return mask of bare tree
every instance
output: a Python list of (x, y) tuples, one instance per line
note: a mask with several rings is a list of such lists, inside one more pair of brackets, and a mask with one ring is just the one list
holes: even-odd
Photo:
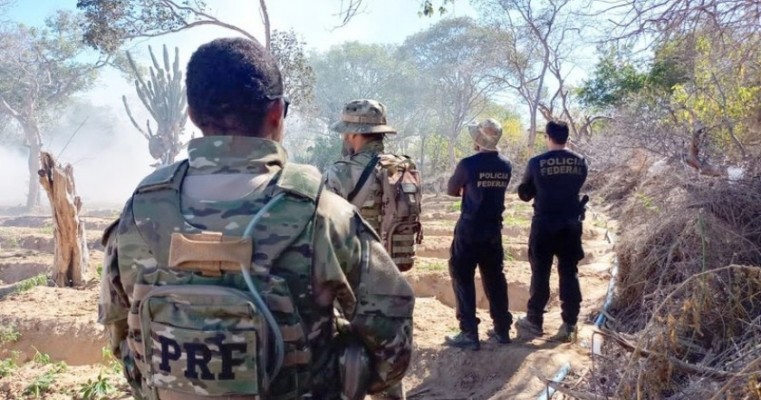
[(575, 140), (590, 139), (595, 122), (603, 120), (612, 120), (611, 116), (596, 114), (588, 114), (591, 110), (581, 110), (577, 107), (575, 107), (576, 99), (572, 92), (573, 88), (569, 87), (567, 83), (567, 76), (563, 72), (563, 59), (556, 56), (549, 67), (549, 71), (554, 78), (557, 86), (553, 96), (547, 100), (543, 100), (539, 102), (539, 111), (547, 121), (563, 121), (568, 123), (571, 133)]
[(571, 14), (567, 10), (572, 0), (549, 0), (538, 5), (539, 2), (531, 0), (486, 0), (479, 2), (484, 9), (492, 11), (496, 9), (503, 11), (497, 18), (496, 23), (498, 28), (512, 33), (501, 47), (506, 61), (512, 71), (511, 75), (504, 79), (504, 83), (515, 91), (525, 101), (529, 111), (529, 134), (526, 146), (533, 152), (537, 131), (537, 119), (548, 89), (548, 77), (554, 72), (559, 81), (559, 88), (553, 99), (564, 92), (563, 82), (564, 78), (561, 71), (568, 34), (575, 30), (570, 21)]
[(267, 5), (265, 0), (260, 0), (260, 13), (262, 21), (264, 26), (265, 36), (265, 43), (267, 50), (271, 50), (271, 25)]
[(615, 29), (612, 33), (612, 39), (636, 38), (645, 35), (655, 36), (656, 40), (650, 39), (652, 43), (667, 41), (685, 34), (697, 32), (710, 26), (715, 39), (720, 40), (727, 35), (743, 41), (752, 41), (757, 43), (760, 39), (757, 34), (761, 31), (761, 4), (756, 0), (617, 0), (599, 14), (617, 16), (613, 21)]

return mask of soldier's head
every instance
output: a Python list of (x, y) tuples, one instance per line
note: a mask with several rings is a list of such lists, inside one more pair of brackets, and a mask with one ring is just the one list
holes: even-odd
[(494, 119), (490, 118), (484, 120), (477, 124), (472, 124), (468, 125), (469, 134), (470, 134), (474, 142), (474, 149), (477, 151), (498, 151), (497, 145), (502, 135), (502, 127), (500, 123)]
[(189, 117), (201, 130), (205, 136), (226, 135), (258, 137), (278, 141), (282, 141), (283, 127), (283, 119), (287, 113), (288, 103), (284, 96), (282, 77), (274, 58), (261, 44), (253, 40), (240, 38), (226, 38), (214, 40), (199, 47), (191, 57), (187, 65), (186, 80)]
[(375, 100), (363, 99), (351, 101), (345, 105), (339, 121), (331, 125), (331, 129), (336, 132), (343, 134), (344, 140), (344, 155), (350, 155), (356, 153), (366, 144), (373, 141), (382, 141), (387, 134), (397, 134), (395, 129), (387, 125), (386, 109), (385, 105)]
[(546, 134), (548, 141), (548, 147), (551, 149), (556, 148), (560, 148), (565, 147), (569, 136), (569, 129), (567, 123), (560, 121), (549, 121), (546, 125)]

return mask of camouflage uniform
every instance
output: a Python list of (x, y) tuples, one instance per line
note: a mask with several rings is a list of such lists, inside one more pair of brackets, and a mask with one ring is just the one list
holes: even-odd
[[(173, 231), (196, 233), (201, 231), (220, 232), (232, 236), (239, 236), (254, 214), (279, 191), (294, 193), (293, 200), (265, 215), (264, 222), (258, 225), (258, 240), (253, 252), (253, 268), (268, 266), (275, 281), (267, 284), (292, 295), (303, 332), (303, 349), (289, 341), (283, 370), (270, 386), (269, 398), (286, 399), (306, 398), (335, 399), (340, 397), (337, 344), (339, 327), (349, 331), (363, 343), (372, 361), (370, 392), (378, 392), (401, 381), (409, 364), (412, 345), (413, 292), (383, 249), (377, 236), (344, 200), (327, 191), (312, 193), (303, 189), (308, 181), (319, 181), (320, 177), (314, 168), (287, 163), (285, 150), (274, 141), (245, 137), (212, 136), (192, 140), (188, 148), (189, 160), (158, 170), (145, 179), (125, 207), (115, 231), (109, 229), (104, 236), (107, 246), (99, 307), (99, 322), (107, 326), (112, 351), (124, 363), (125, 373), (137, 399), (148, 395), (149, 388), (138, 365), (140, 356), (130, 344), (136, 339), (127, 325), (145, 289), (138, 283), (150, 277), (174, 272), (158, 266), (166, 265), (166, 237)], [(167, 188), (175, 191), (176, 205), (151, 195)], [(241, 274), (223, 274), (219, 279), (239, 284)], [(338, 307), (345, 320), (337, 319), (334, 307)], [(290, 323), (279, 316), (278, 325)]]
[[(355, 187), (363, 172), (374, 157), (384, 152), (384, 145), (382, 141), (372, 141), (364, 145), (357, 153), (335, 163), (328, 168), (324, 174), (325, 188), (346, 199)], [(357, 199), (357, 201), (363, 200), (361, 204), (353, 203), (359, 207), (361, 215), (376, 232), (380, 232), (381, 216), (380, 185), (374, 180), (367, 183), (368, 187), (363, 199)]]
[[(358, 183), (362, 174), (375, 157), (384, 152), (384, 145), (382, 140), (374, 140), (367, 143), (355, 153), (336, 162), (327, 169), (324, 175), (325, 188), (347, 200)], [(341, 120), (331, 126), (331, 129), (339, 133), (372, 134), (370, 133), (395, 134), (395, 130), (386, 124), (386, 110), (383, 104), (374, 100), (363, 100), (352, 100), (345, 105)], [(376, 232), (380, 232), (382, 216), (382, 196), (380, 184), (374, 179), (370, 179), (351, 202), (359, 209), (360, 214)], [(406, 398), (403, 385), (399, 384), (378, 395), (372, 399), (401, 400)]]

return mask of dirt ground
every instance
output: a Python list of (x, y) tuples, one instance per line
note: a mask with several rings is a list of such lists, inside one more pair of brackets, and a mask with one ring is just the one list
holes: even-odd
[[(97, 278), (103, 255), (98, 239), (102, 230), (115, 216), (116, 212), (100, 211), (85, 218), (90, 251), (89, 283), (80, 289), (61, 289), (48, 286), (37, 276), (49, 273), (53, 249), (51, 221), (46, 217), (0, 217), (0, 399), (36, 398), (55, 399), (107, 398), (112, 399), (129, 398), (117, 367), (104, 347), (106, 340), (102, 327), (96, 323), (98, 290)], [(410, 399), (535, 399), (546, 387), (537, 377), (551, 378), (562, 364), (570, 363), (574, 372), (588, 368), (591, 324), (603, 302), (609, 280), (608, 269), (613, 252), (604, 236), (611, 224), (601, 215), (589, 212), (584, 234), (586, 257), (579, 270), (584, 298), (580, 320), (580, 341), (576, 344), (561, 344), (538, 339), (499, 346), (485, 341), (479, 353), (449, 348), (442, 345), (444, 336), (457, 332), (453, 296), (447, 264), (454, 225), (459, 214), (459, 203), (451, 198), (426, 196), (424, 206), (425, 241), (419, 248), (419, 261), (407, 277), (418, 297), (415, 313), (415, 351), (412, 365), (404, 381)], [(529, 291), (530, 269), (527, 260), (527, 239), (531, 213), (531, 207), (512, 196), (507, 199), (503, 235), (506, 252), (506, 274), (509, 286), (510, 308), (516, 318), (524, 314)], [(553, 293), (546, 317), (545, 331), (553, 333), (561, 325), (557, 293), (557, 277), (553, 274)], [(483, 341), (490, 322), (487, 310), (488, 303), (477, 281), (479, 314)], [(98, 396), (98, 389), (107, 394)]]

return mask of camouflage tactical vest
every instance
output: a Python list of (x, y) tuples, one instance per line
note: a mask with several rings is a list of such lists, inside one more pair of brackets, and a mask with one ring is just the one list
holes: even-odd
[[(244, 202), (246, 209), (227, 210), (247, 220), (265, 204), (270, 208), (253, 228), (252, 238), (242, 237), (247, 223), (229, 224), (224, 233), (206, 232), (203, 226), (196, 226), (192, 217), (181, 215), (181, 185), (188, 168), (187, 160), (154, 172), (137, 187), (119, 228), (118, 257), (124, 286), (131, 299), (127, 343), (142, 378), (142, 394), (149, 399), (190, 399), (219, 396), (230, 399), (299, 399), (316, 391), (310, 369), (314, 363), (310, 342), (329, 339), (330, 332), (310, 332), (322, 321), (332, 321), (332, 308), (321, 309), (314, 305), (311, 289), (314, 217), (321, 187), (319, 174), (310, 167), (288, 163), (265, 191)], [(265, 311), (257, 306), (241, 272), (241, 267), (249, 267), (253, 285), (273, 317), (284, 342), (282, 366), (276, 376), (272, 376), (277, 363), (273, 349), (274, 335)], [(330, 399), (329, 390), (323, 387), (317, 391)]]
[(381, 233), (382, 207), (383, 196), (381, 182), (373, 176), (365, 185), (369, 187), (364, 190), (367, 190), (367, 195), (361, 205), (354, 202), (354, 204), (359, 210), (360, 214), (377, 233)]
[(391, 154), (379, 153), (374, 156), (365, 168), (348, 199), (353, 204), (358, 208), (362, 216), (380, 236), (385, 248), (401, 272), (413, 268), (416, 257), (416, 245), (421, 243), (423, 238), (422, 224), (420, 222), (422, 195), (422, 187), (420, 175), (414, 162), (408, 156), (398, 156)]

